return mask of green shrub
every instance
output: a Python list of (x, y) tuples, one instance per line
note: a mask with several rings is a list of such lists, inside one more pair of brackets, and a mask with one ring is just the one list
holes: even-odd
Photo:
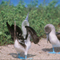
[[(35, 4), (31, 4), (31, 3), (26, 6), (28, 6), (26, 9), (25, 4), (23, 1), (24, 4), (22, 4), (21, 0), (17, 6), (9, 5), (8, 2), (4, 2), (0, 4), (0, 45), (4, 45), (13, 43), (13, 39), (12, 41), (11, 36), (7, 28), (6, 23), (7, 21), (10, 25), (14, 24), (14, 21), (16, 21), (16, 24), (21, 28), (22, 21), (25, 19), (28, 12), (29, 12), (29, 18), (29, 22), (31, 27), (34, 28), (37, 33), (38, 36), (40, 36), (44, 37), (45, 36), (44, 32), (45, 34), (44, 30), (44, 26), (47, 24), (51, 24), (50, 23), (54, 25), (56, 28), (56, 29), (60, 27), (57, 26), (60, 24), (60, 6), (59, 5), (55, 7), (55, 4), (58, 2), (53, 1), (51, 2), (47, 5), (42, 6), (44, 5), (42, 4), (38, 5), (38, 0), (35, 0), (33, 1), (34, 3)], [(29, 11), (30, 7), (31, 9), (30, 13)], [(35, 6), (39, 5), (38, 6), (38, 7)], [(37, 1), (37, 3), (35, 2)]]

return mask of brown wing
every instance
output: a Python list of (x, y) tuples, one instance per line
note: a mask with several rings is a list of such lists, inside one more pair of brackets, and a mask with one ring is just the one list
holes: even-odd
[[(19, 41), (19, 39), (16, 34), (16, 29), (17, 31), (16, 27), (17, 29), (16, 24), (16, 22), (14, 22), (14, 40), (18, 39)], [(23, 41), (19, 42), (19, 45), (20, 43), (25, 49), (26, 45), (24, 43), (23, 45), (24, 41), (23, 38), (22, 40), (22, 36), (21, 33), (19, 37), (21, 37), (20, 39)], [(20, 28), (19, 27), (19, 29), (20, 29)], [(18, 32), (19, 32), (19, 31), (18, 30)], [(21, 42), (22, 42), (22, 43), (21, 43)]]
[[(7, 23), (9, 22), (6, 22), (8, 29), (11, 35), (12, 39), (14, 39), (14, 25), (11, 25), (11, 26)], [(20, 35), (22, 35), (22, 31), (16, 24), (16, 30), (17, 38), (20, 38)]]
[(56, 32), (56, 35), (59, 40), (60, 40), (60, 33), (58, 32)]
[(27, 30), (30, 34), (32, 38), (34, 43), (37, 44), (39, 42), (39, 38), (36, 33), (34, 29), (29, 26), (25, 26)]

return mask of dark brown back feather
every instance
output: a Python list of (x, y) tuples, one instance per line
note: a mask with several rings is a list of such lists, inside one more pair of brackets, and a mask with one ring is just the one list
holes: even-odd
[(56, 35), (59, 40), (60, 40), (60, 33), (58, 32), (56, 32)]
[(28, 32), (28, 34), (29, 32), (32, 38), (34, 43), (37, 44), (39, 42), (39, 38), (36, 33), (34, 29), (29, 26), (25, 26)]

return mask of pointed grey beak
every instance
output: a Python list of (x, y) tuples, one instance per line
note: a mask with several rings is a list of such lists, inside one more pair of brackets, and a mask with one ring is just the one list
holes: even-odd
[(29, 21), (28, 20), (29, 13), (28, 13), (25, 19), (25, 20)]
[(47, 41), (48, 44), (49, 37), (49, 33), (46, 33)]

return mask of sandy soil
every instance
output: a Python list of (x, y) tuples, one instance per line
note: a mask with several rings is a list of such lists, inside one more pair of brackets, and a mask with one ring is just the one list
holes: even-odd
[[(39, 43), (40, 45), (40, 46), (36, 44), (32, 43), (31, 47), (28, 52), (28, 58), (33, 58), (33, 60), (46, 60), (50, 59), (48, 60), (55, 59), (53, 60), (57, 59), (55, 60), (60, 59), (60, 54), (49, 54), (48, 52), (52, 51), (52, 46), (48, 41), (48, 44), (46, 39), (42, 38)], [(17, 53), (13, 45), (9, 45), (5, 46), (0, 46), (0, 60), (22, 60), (18, 58), (17, 57)], [(55, 51), (59, 51), (60, 49), (58, 48), (56, 49), (55, 50)]]

